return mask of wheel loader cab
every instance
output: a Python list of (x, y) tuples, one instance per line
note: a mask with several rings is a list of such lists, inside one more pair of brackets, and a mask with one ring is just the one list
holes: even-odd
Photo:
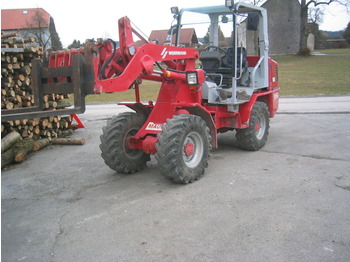
[[(251, 95), (259, 89), (265, 88), (269, 85), (268, 78), (268, 46), (267, 18), (266, 9), (259, 7), (239, 2), (230, 7), (224, 6), (216, 6), (189, 8), (181, 9), (175, 16), (177, 20), (176, 41), (175, 45), (179, 46), (185, 37), (181, 35), (183, 29), (190, 28), (194, 28), (197, 38), (204, 36), (203, 40), (199, 40), (197, 48), (200, 50), (200, 61), (206, 77), (207, 84), (203, 85), (203, 93), (203, 99), (208, 99), (209, 104), (217, 104), (238, 105), (250, 100)], [(238, 94), (245, 93), (244, 97)], [(206, 88), (210, 85), (210, 89)]]

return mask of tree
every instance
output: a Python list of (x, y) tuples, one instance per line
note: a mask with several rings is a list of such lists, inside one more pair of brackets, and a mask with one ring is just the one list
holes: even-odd
[(52, 50), (56, 51), (57, 50), (62, 50), (63, 47), (58, 34), (56, 30), (53, 18), (51, 16), (50, 21), (49, 29), (51, 41), (51, 46)]
[(85, 45), (81, 44), (80, 40), (75, 40), (74, 38), (74, 42), (73, 40), (72, 44), (68, 45), (68, 49), (77, 48), (79, 48)]
[(343, 34), (344, 39), (346, 39), (346, 40), (350, 45), (350, 22), (349, 22), (346, 29), (345, 30)]
[(350, 8), (350, 1), (348, 0), (301, 0), (301, 4), (300, 17), (301, 21), (300, 28), (300, 35), (299, 54), (302, 55), (308, 55), (309, 51), (307, 47), (307, 42), (308, 32), (307, 28), (308, 18), (308, 12), (310, 7), (313, 6), (316, 8), (320, 6), (324, 6), (329, 5), (333, 3), (337, 3), (344, 6), (348, 8)]
[[(225, 37), (224, 34), (221, 29), (219, 25), (218, 31), (219, 35), (219, 42), (224, 41), (225, 41)], [(205, 43), (209, 43), (210, 35), (210, 27), (208, 27), (208, 29), (207, 33), (204, 37), (204, 41)]]
[(309, 8), (308, 13), (308, 22), (310, 23), (314, 23), (321, 24), (323, 22), (324, 12), (322, 9), (318, 8)]
[(50, 48), (56, 50), (62, 49), (62, 44), (55, 28), (55, 26), (53, 18), (51, 16), (49, 21), (46, 20), (43, 15), (42, 9), (38, 8), (36, 8), (35, 13), (30, 21), (27, 21), (28, 33), (36, 38), (37, 43), (45, 49)]
[(36, 39), (37, 43), (45, 49), (47, 49), (48, 46), (50, 42), (50, 34), (48, 30), (47, 31), (49, 21), (47, 21), (44, 19), (42, 11), (38, 8), (36, 8), (35, 13), (30, 21), (26, 20), (29, 34), (33, 35)]

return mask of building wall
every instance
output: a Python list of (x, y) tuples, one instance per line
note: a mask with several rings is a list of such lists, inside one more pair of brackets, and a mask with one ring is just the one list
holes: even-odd
[(270, 54), (293, 54), (297, 53), (299, 49), (300, 35), (300, 4), (298, 0), (269, 0), (262, 6), (267, 9), (268, 13), (269, 32), (270, 40)]
[[(267, 9), (268, 17), (269, 43), (269, 54), (295, 54), (299, 51), (300, 33), (300, 4), (298, 0), (267, 0), (262, 6)], [(258, 38), (256, 32), (252, 31), (246, 31), (246, 46), (249, 55), (257, 55), (256, 45), (257, 47)]]

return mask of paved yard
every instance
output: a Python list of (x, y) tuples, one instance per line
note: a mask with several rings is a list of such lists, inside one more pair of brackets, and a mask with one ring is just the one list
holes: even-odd
[(314, 112), (310, 109), (295, 112), (302, 100), (281, 100), (281, 112), (271, 122), (270, 135), (266, 145), (260, 152), (247, 152), (236, 148), (233, 131), (219, 136), (220, 147), (212, 152), (206, 174), (201, 180), (189, 185), (175, 185), (162, 177), (153, 158), (144, 171), (131, 175), (118, 175), (104, 164), (99, 151), (99, 136), (107, 118), (124, 110), (114, 105), (90, 106), (82, 117), (87, 129), (76, 130), (74, 137), (85, 137), (86, 143), (82, 146), (51, 146), (30, 156), (24, 163), (2, 170), (2, 261), (196, 261), (350, 261), (350, 116), (345, 109), (341, 112)]

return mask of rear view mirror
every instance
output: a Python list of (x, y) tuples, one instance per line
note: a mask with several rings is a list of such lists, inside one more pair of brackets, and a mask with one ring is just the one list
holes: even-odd
[(250, 12), (249, 14), (248, 12), (247, 25), (247, 30), (256, 31), (258, 30), (259, 20), (259, 14), (255, 12)]

